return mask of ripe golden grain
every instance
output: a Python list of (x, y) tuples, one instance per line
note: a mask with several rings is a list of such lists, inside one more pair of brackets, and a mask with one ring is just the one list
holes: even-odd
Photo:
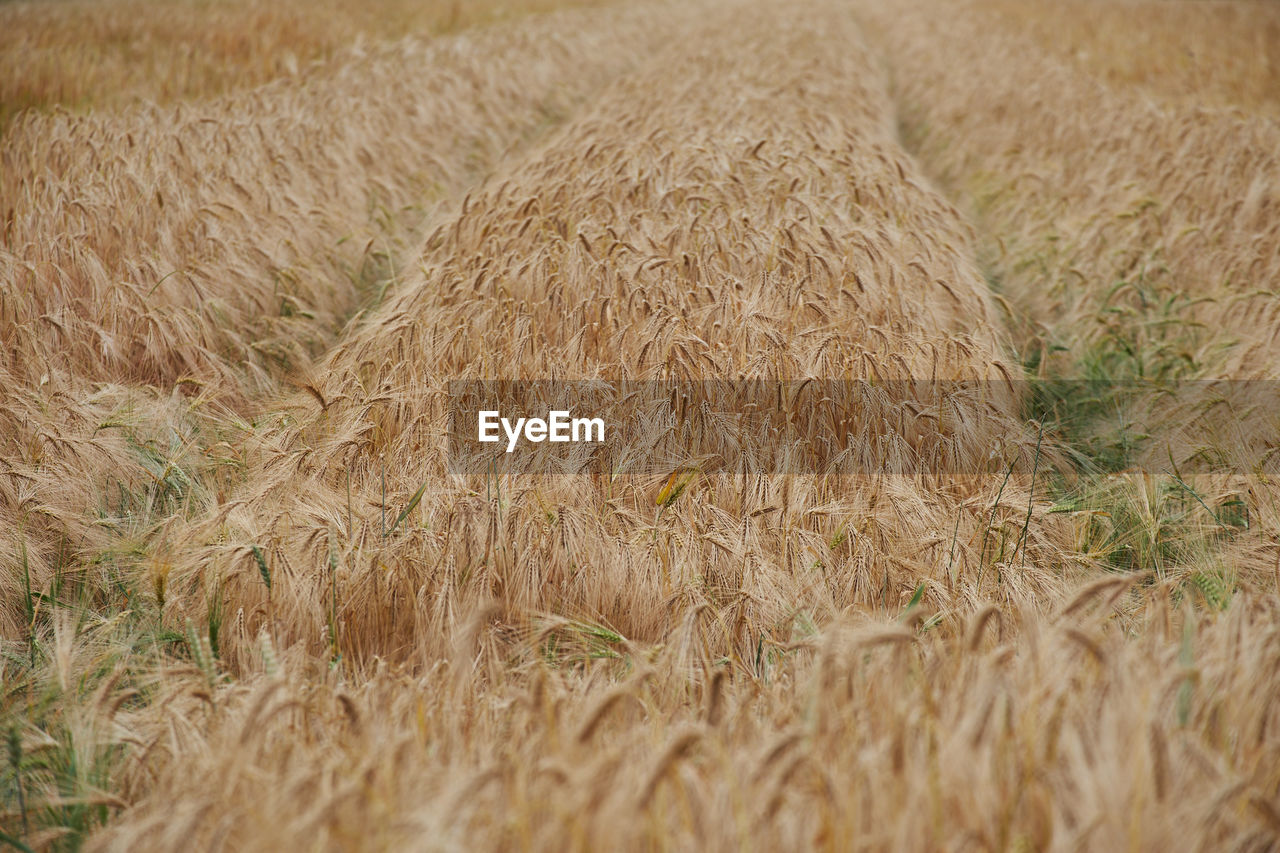
[[(437, 39), (371, 42), (264, 88), (175, 105), (21, 117), (1, 143), (0, 342), (0, 524), (16, 533), (0, 555), (0, 621), (15, 767), (40, 821), (73, 823), (65, 793), (125, 808), (75, 824), (89, 849), (291, 848), (396, 849), (433, 844), (486, 849), (939, 849), (960, 839), (991, 847), (1265, 847), (1277, 830), (1266, 798), (1280, 755), (1274, 715), (1280, 612), (1273, 576), (1277, 502), (1268, 483), (1193, 484), (1213, 523), (1203, 553), (1127, 574), (1077, 547), (1076, 522), (1026, 476), (984, 476), (993, 449), (1052, 467), (1062, 449), (1021, 422), (1019, 352), (1052, 342), (1078, 357), (1120, 332), (1153, 357), (1182, 349), (1226, 375), (1267, 375), (1276, 313), (1258, 288), (1275, 275), (1274, 127), (1255, 117), (1150, 105), (1123, 85), (1099, 89), (1080, 66), (1054, 62), (989, 12), (997, 3), (702, 0), (555, 13)], [(789, 476), (750, 466), (714, 477), (679, 463), (655, 476), (452, 476), (441, 446), (450, 378), (869, 380), (839, 423), (815, 425)], [(934, 453), (938, 474), (822, 477), (818, 437), (847, 431), (869, 471), (911, 453)], [(989, 399), (949, 398), (935, 411), (904, 411), (885, 379), (989, 379)], [(1123, 494), (1150, 513), (1163, 499), (1148, 477), (1123, 478)], [(777, 397), (795, 423), (818, 382)], [(1186, 290), (1172, 318), (1141, 315), (1144, 304)], [(1218, 516), (1242, 493), (1250, 522), (1238, 531)], [(1017, 13), (1050, 23), (1063, 13), (1030, 5)], [(1242, 342), (1219, 353), (1222, 328), (1240, 328)]]

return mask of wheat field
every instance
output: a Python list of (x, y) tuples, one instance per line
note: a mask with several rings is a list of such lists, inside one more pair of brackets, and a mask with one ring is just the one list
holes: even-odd
[[(1280, 846), (1280, 491), (1275, 484), (1277, 409), (1263, 402), (1280, 373), (1280, 79), (1280, 12), (1261, 1), (714, 0), (302, 3), (298, 0), (22, 0), (0, 6), (0, 551), (0, 845), (19, 850), (776, 850), (1269, 850)], [(449, 436), (457, 383), (534, 381), (695, 388), (730, 379), (777, 389), (776, 414), (797, 442), (713, 423), (711, 452), (623, 460), (579, 473), (460, 466)]]

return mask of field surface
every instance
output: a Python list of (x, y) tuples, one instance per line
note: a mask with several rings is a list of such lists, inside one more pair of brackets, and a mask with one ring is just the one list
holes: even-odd
[[(1280, 383), (1280, 4), (1253, 1), (713, 0), (304, 3), (299, 0), (23, 0), (0, 8), (0, 846), (20, 850), (1272, 850), (1280, 841), (1280, 414)], [(779, 413), (804, 439), (782, 452), (726, 430), (713, 455), (571, 475), (458, 471), (446, 446), (451, 382), (522, 379), (774, 383)], [(920, 384), (953, 390), (927, 403), (910, 396)]]

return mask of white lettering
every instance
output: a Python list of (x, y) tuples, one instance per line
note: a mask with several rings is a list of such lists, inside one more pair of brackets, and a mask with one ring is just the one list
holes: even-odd
[(568, 430), (570, 426), (569, 417), (570, 412), (563, 410), (554, 410), (549, 413), (549, 428), (550, 426), (549, 439), (552, 442), (568, 442), (570, 438)]
[(503, 417), (495, 410), (480, 410), (478, 414), (478, 438), (479, 442), (495, 443), (500, 441), (499, 426), (507, 439), (506, 453), (514, 451), (522, 436), (525, 440), (537, 443), (547, 440), (554, 442), (605, 442), (605, 424), (603, 418), (573, 418), (568, 410), (551, 410), (547, 419), (537, 418), (518, 418), (513, 421)]
[(525, 422), (525, 418), (520, 418), (516, 420), (514, 428), (513, 429), (510, 422), (507, 418), (502, 418), (502, 424), (508, 438), (507, 454), (513, 451), (517, 442), (522, 428)]
[[(572, 424), (572, 441), (577, 442), (581, 441), (590, 442), (604, 442), (605, 430), (605, 425), (602, 418), (574, 418)], [(579, 430), (580, 426), (585, 433), (585, 438), (579, 438)], [(598, 438), (592, 438), (592, 430), (598, 430)]]
[(498, 442), (500, 439), (497, 433), (499, 412), (492, 410), (483, 410), (479, 412), (478, 425), (478, 440), (481, 442)]

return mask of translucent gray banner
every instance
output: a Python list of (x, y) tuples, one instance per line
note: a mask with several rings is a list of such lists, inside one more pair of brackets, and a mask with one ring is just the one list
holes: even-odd
[(448, 404), (448, 464), (452, 473), (651, 474), (687, 469), (709, 473), (855, 475), (977, 474), (1070, 468), (1137, 469), (1186, 476), (1198, 473), (1274, 474), (1280, 434), (1280, 381), (1208, 380), (1164, 382), (1091, 380), (1042, 381), (836, 380), (572, 381), (519, 380), (450, 382)]

